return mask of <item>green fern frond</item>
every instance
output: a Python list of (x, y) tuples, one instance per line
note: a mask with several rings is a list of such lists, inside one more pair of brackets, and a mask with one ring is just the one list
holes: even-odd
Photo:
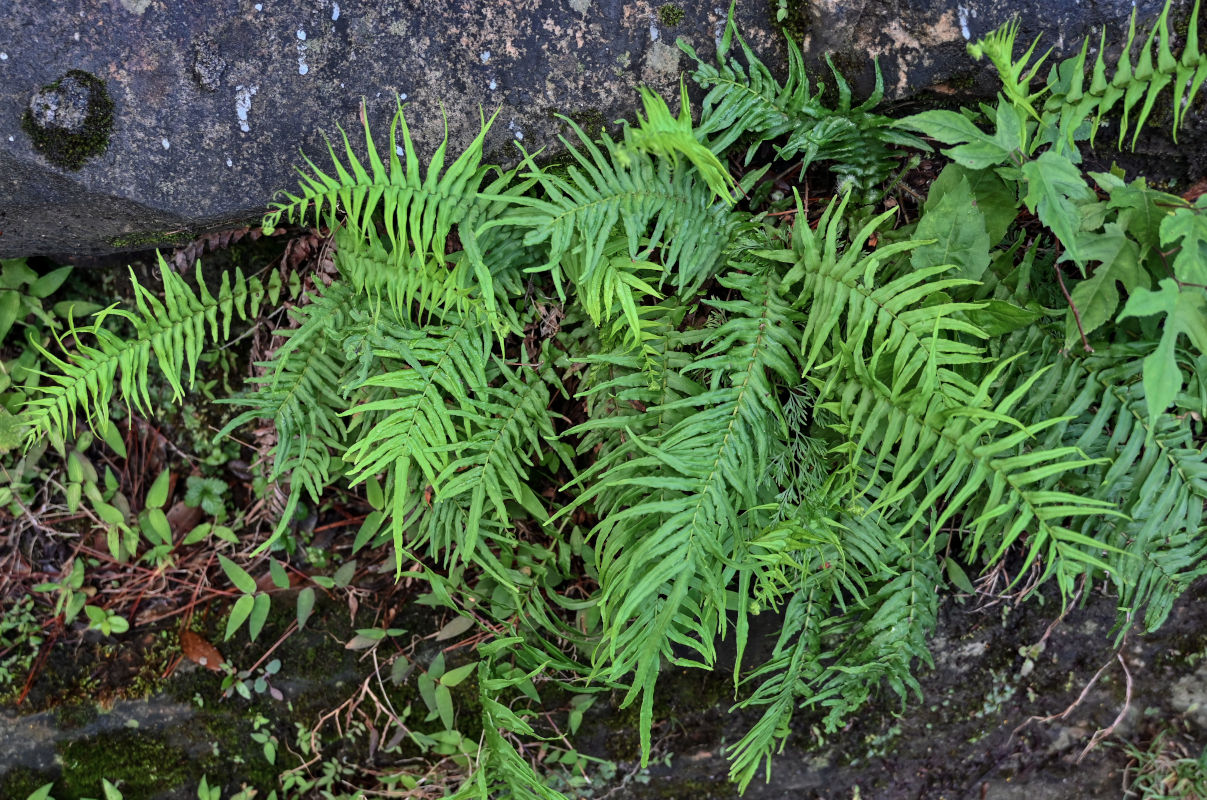
[(230, 402), (245, 408), (214, 437), (220, 440), (238, 428), (259, 419), (273, 421), (277, 436), (267, 480), (289, 479), (290, 492), (271, 542), (281, 535), (294, 518), (294, 512), (304, 492), (317, 504), (324, 490), (342, 473), (338, 459), (347, 444), (347, 427), (339, 413), (348, 403), (341, 389), (348, 366), (342, 349), (342, 334), (350, 326), (347, 313), (352, 306), (350, 292), (344, 283), (335, 283), (309, 303), (291, 310), (298, 327), (277, 332), (286, 339), (270, 362), (259, 364), (270, 372), (250, 382), (257, 388)]
[(473, 416), (482, 423), (471, 435), (450, 446), (457, 457), (447, 463), (435, 481), (439, 503), (457, 502), (466, 508), (465, 526), (456, 532), (461, 559), (469, 562), (476, 551), (481, 520), (492, 513), (502, 526), (512, 525), (513, 512), (508, 503), (526, 509), (540, 523), (547, 515), (528, 482), (529, 471), (547, 446), (553, 447), (569, 465), (572, 455), (556, 443), (556, 436), (548, 411), (551, 398), (547, 381), (538, 373), (527, 368), (520, 374), (496, 358), (497, 377), (484, 396), (472, 400)]
[[(437, 310), (469, 313), (469, 296), (481, 296), (492, 324), (501, 331), (506, 327), (500, 317), (491, 270), (484, 268), (476, 250), (466, 262), (455, 258), (450, 269), (447, 242), (454, 228), (460, 230), (475, 207), (483, 202), (479, 197), (488, 169), (481, 165), (483, 142), (494, 117), (482, 120), (480, 132), (446, 169), (447, 132), (425, 169), (421, 167), (400, 102), (391, 123), (386, 161), (380, 156), (368, 126), (365, 107), (362, 102), (361, 119), (364, 129), (367, 166), (358, 157), (342, 128), (343, 158), (328, 139), (327, 147), (335, 175), (324, 172), (304, 153), (307, 170), (300, 170), (300, 194), (287, 193), (264, 218), (264, 229), (271, 230), (283, 220), (304, 225), (308, 219), (340, 233), (344, 257), (337, 261), (362, 290), (384, 292), (402, 318), (404, 304), (432, 303)], [(476, 245), (474, 233), (467, 225), (462, 239)], [(379, 240), (376, 225), (380, 213), (386, 241)], [(488, 187), (495, 193), (506, 191), (498, 180)], [(504, 174), (505, 182), (510, 180), (513, 173)]]
[[(1092, 119), (1094, 134), (1106, 115), (1119, 103), (1122, 110), (1117, 147), (1122, 148), (1129, 129), (1133, 131), (1131, 147), (1135, 147), (1140, 133), (1158, 100), (1167, 88), (1171, 89), (1173, 122), (1171, 128), (1175, 142), (1186, 109), (1192, 104), (1207, 75), (1207, 54), (1199, 51), (1197, 21), (1200, 3), (1196, 0), (1190, 18), (1186, 43), (1180, 59), (1173, 53), (1169, 28), (1170, 0), (1168, 0), (1153, 29), (1141, 47), (1138, 60), (1133, 68), (1131, 60), (1136, 33), (1136, 9), (1132, 13), (1128, 36), (1112, 78), (1107, 81), (1105, 55), (1105, 31), (1100, 42), (1089, 87), (1084, 86), (1088, 39), (1077, 56), (1064, 62), (1048, 79), (1052, 90), (1045, 104), (1045, 113), (1059, 113), (1064, 130), (1073, 132), (1085, 119)], [(1154, 41), (1157, 47), (1154, 64)], [(1133, 121), (1129, 118), (1138, 111)]]
[(462, 440), (464, 430), (476, 421), (471, 418), (475, 400), (487, 397), (487, 369), (492, 350), (490, 327), (477, 317), (464, 317), (454, 324), (422, 327), (396, 326), (367, 342), (374, 356), (402, 366), (370, 376), (351, 389), (384, 389), (390, 396), (355, 405), (342, 414), (355, 417), (382, 412), (373, 425), (364, 428), (345, 454), (354, 484), (382, 472), (388, 472), (391, 497), (391, 529), (396, 552), (396, 566), (401, 571), (404, 531), (422, 499), (424, 484), (440, 490), (439, 476), (449, 462), (449, 450)]
[[(886, 675), (901, 683), (908, 682), (915, 648), (908, 650), (909, 657), (881, 661), (866, 641), (855, 647), (853, 631), (878, 613), (882, 616), (894, 611), (884, 601), (894, 596), (887, 581), (894, 576), (885, 566), (901, 559), (903, 547), (877, 514), (869, 513), (830, 519), (823, 513), (814, 513), (792, 525), (809, 531), (813, 546), (796, 550), (798, 587), (786, 606), (776, 645), (770, 657), (744, 678), (743, 683), (758, 685), (735, 709), (764, 709), (761, 717), (727, 753), (731, 762), (730, 777), (744, 791), (762, 764), (769, 779), (772, 756), (792, 733), (790, 722), (798, 706), (831, 698), (837, 684), (846, 680), (862, 682), (862, 698)], [(925, 618), (904, 619), (896, 633), (911, 642), (920, 642), (928, 629)], [(871, 578), (886, 584), (868, 599), (866, 581)], [(823, 507), (828, 506), (826, 490), (817, 493)], [(833, 716), (852, 712), (849, 708), (832, 708)]]
[(838, 731), (850, 714), (862, 707), (884, 681), (904, 702), (911, 692), (921, 698), (921, 688), (912, 671), (915, 660), (934, 666), (925, 641), (937, 623), (938, 601), (937, 588), (942, 582), (938, 564), (925, 537), (915, 535), (900, 542), (901, 557), (892, 566), (898, 573), (862, 604), (862, 608), (846, 615), (830, 626), (829, 637), (842, 643), (834, 649), (833, 662), (818, 681), (806, 703), (829, 709), (824, 724), (828, 732)]
[[(626, 137), (626, 144), (652, 154), (676, 160), (680, 153), (688, 158), (715, 195), (729, 203), (735, 202), (734, 191), (738, 185), (715, 154), (698, 140), (699, 134), (693, 130), (686, 84), (680, 81), (680, 112), (678, 118), (672, 115), (665, 101), (645, 87), (639, 87), (646, 116), (637, 115), (638, 127)], [(618, 151), (624, 157), (624, 149)]]
[[(799, 157), (804, 168), (815, 162), (831, 162), (831, 170), (865, 190), (889, 177), (898, 164), (899, 154), (889, 148), (895, 146), (930, 149), (921, 139), (891, 127), (891, 119), (871, 112), (883, 99), (883, 78), (877, 63), (875, 89), (866, 101), (853, 107), (850, 86), (827, 56), (827, 62), (834, 77), (838, 95), (835, 109), (821, 104), (822, 88), (812, 95), (801, 50), (788, 36), (788, 77), (782, 86), (758, 59), (737, 30), (731, 9), (723, 38), (718, 46), (716, 68), (702, 61), (691, 47), (680, 39), (679, 45), (698, 65), (692, 76), (696, 83), (708, 89), (696, 135), (706, 141), (713, 152), (724, 152), (740, 140), (751, 139), (745, 156), (748, 164), (760, 144), (787, 137), (787, 141), (777, 147), (779, 157), (788, 160)], [(727, 56), (736, 39), (747, 65), (745, 69)]]
[[(180, 401), (192, 383), (198, 361), (209, 342), (223, 342), (228, 338), (233, 318), (246, 319), (257, 312), (267, 292), (258, 278), (246, 279), (240, 270), (224, 274), (217, 295), (212, 295), (204, 284), (198, 264), (196, 291), (159, 256), (158, 265), (163, 286), (163, 301), (132, 277), (136, 302), (135, 312), (111, 307), (97, 314), (94, 323), (81, 327), (71, 324), (57, 342), (65, 352), (74, 344), (77, 352), (65, 361), (35, 343), (44, 358), (60, 372), (45, 375), (53, 381), (37, 387), (25, 410), (30, 440), (43, 436), (58, 438), (75, 427), (80, 412), (94, 430), (103, 430), (109, 421), (109, 404), (115, 396), (144, 414), (154, 413), (148, 390), (151, 361), (171, 387), (173, 400)], [(124, 338), (103, 327), (108, 317), (121, 318), (133, 329), (133, 336)]]
[(1114, 499), (1127, 516), (1081, 525), (1082, 534), (1099, 536), (1118, 549), (1108, 553), (1109, 574), (1118, 588), (1121, 630), (1144, 610), (1143, 628), (1152, 632), (1164, 622), (1174, 602), (1197, 577), (1207, 574), (1207, 522), (1203, 519), (1207, 498), (1207, 454), (1201, 440), (1196, 438), (1191, 417), (1162, 413), (1151, 421), (1140, 377), (1141, 365), (1134, 346), (1112, 348), (1083, 361), (1074, 362), (1037, 385), (1036, 401), (1023, 411), (1033, 416), (1059, 414), (1067, 420), (1049, 432), (1045, 444), (1051, 447), (1067, 442), (1103, 459), (1103, 463), (1088, 468), (1073, 487), (1090, 497)]
[(731, 274), (720, 282), (750, 302), (713, 301), (720, 312), (734, 311), (734, 317), (706, 335), (708, 348), (691, 367), (709, 376), (706, 390), (665, 407), (647, 409), (646, 415), (681, 409), (690, 413), (675, 425), (646, 437), (632, 436), (629, 448), (618, 449), (602, 459), (581, 480), (594, 479), (573, 506), (593, 500), (601, 519), (595, 530), (604, 636), (599, 649), (600, 670), (606, 680), (617, 681), (634, 674), (625, 704), (641, 696), (643, 758), (648, 756), (653, 690), (663, 657), (669, 656), (672, 643), (691, 649), (703, 664), (713, 661), (713, 636), (725, 627), (727, 570), (746, 525), (742, 514), (760, 505), (759, 490), (776, 434), (784, 425), (772, 380), (797, 380), (795, 313), (778, 295), (778, 276), (770, 269), (759, 275)]
[[(1091, 120), (1091, 145), (1104, 118), (1117, 107), (1121, 109), (1117, 147), (1122, 148), (1130, 129), (1133, 149), (1158, 100), (1169, 88), (1172, 104), (1172, 134), (1175, 141), (1183, 119), (1207, 77), (1207, 52), (1201, 52), (1198, 40), (1199, 0), (1195, 0), (1190, 16), (1186, 41), (1180, 57), (1173, 52), (1169, 21), (1172, 0), (1167, 1), (1154, 26), (1141, 47), (1134, 67), (1132, 61), (1136, 35), (1136, 8), (1132, 12), (1127, 39), (1110, 78), (1108, 74), (1106, 31), (1101, 34), (1087, 87), (1086, 83), (1089, 37), (1083, 43), (1079, 54), (1052, 68), (1044, 88), (1032, 94), (1028, 86), (1047, 55), (1029, 65), (1036, 44), (1016, 60), (1012, 53), (1019, 23), (1010, 23), (967, 47), (976, 59), (987, 54), (1002, 77), (1004, 93), (1016, 106), (1026, 109), (1036, 119), (1057, 123), (1070, 142), (1083, 123)], [(1046, 93), (1040, 114), (1036, 110), (1038, 101)]]
[[(674, 276), (678, 293), (688, 295), (715, 273), (738, 220), (693, 169), (693, 162), (654, 158), (633, 143), (633, 129), (627, 127), (619, 144), (605, 133), (598, 144), (590, 140), (573, 122), (566, 120), (580, 139), (577, 148), (566, 142), (574, 161), (563, 176), (553, 172), (533, 172), (545, 197), (522, 196), (514, 198), (515, 211), (484, 226), (505, 225), (528, 230), (523, 241), (529, 247), (548, 246), (549, 258), (541, 270), (550, 270), (559, 294), (564, 297), (566, 278), (587, 283), (607, 257), (614, 236), (625, 244), (628, 259), (643, 263), (658, 263), (667, 277)], [(567, 275), (563, 264), (568, 256), (574, 258), (573, 276)]]

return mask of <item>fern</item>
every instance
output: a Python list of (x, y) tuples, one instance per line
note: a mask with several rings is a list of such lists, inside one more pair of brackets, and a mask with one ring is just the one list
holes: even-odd
[[(433, 282), (429, 260), (442, 269), (446, 263), (446, 242), (450, 233), (469, 217), (488, 169), (480, 165), (486, 135), (494, 118), (482, 121), (480, 132), (469, 145), (446, 169), (447, 131), (424, 172), (422, 168), (400, 103), (392, 120), (387, 144), (388, 160), (383, 161), (372, 138), (363, 102), (361, 110), (368, 167), (358, 158), (342, 127), (343, 160), (329, 140), (326, 146), (336, 175), (328, 175), (303, 154), (308, 170), (300, 170), (299, 194), (282, 193), (284, 197), (264, 219), (265, 230), (276, 228), (282, 220), (304, 225), (307, 219), (333, 230), (345, 225), (353, 241), (365, 240), (366, 247), (345, 246), (345, 264), (352, 258), (380, 259), (387, 255), (393, 267), (379, 264), (379, 268), (359, 271), (381, 273), (374, 278), (392, 289), (390, 296), (401, 310), (400, 299), (411, 300), (419, 286), (439, 298), (438, 307), (468, 313), (470, 306), (463, 294), (447, 291), (434, 291), (434, 284), (459, 285), (460, 276), (449, 276), (447, 281)], [(494, 299), (493, 287), (489, 283), (489, 272), (479, 269), (472, 271), (489, 311)], [(379, 214), (390, 246), (384, 248), (378, 240), (375, 218)], [(429, 282), (417, 282), (412, 273), (426, 270)], [(397, 286), (402, 281), (405, 287), (400, 296)], [(396, 133), (401, 129), (401, 145)]]
[[(551, 271), (559, 296), (564, 296), (566, 277), (576, 284), (595, 282), (616, 286), (619, 298), (632, 297), (632, 283), (620, 277), (599, 277), (596, 272), (616, 269), (607, 243), (619, 225), (628, 260), (648, 264), (656, 253), (662, 274), (657, 283), (673, 275), (678, 292), (688, 295), (714, 274), (738, 222), (725, 202), (716, 202), (712, 187), (693, 172), (692, 162), (670, 158), (654, 159), (648, 150), (676, 152), (668, 143), (654, 143), (649, 130), (638, 136), (626, 125), (621, 143), (604, 134), (597, 146), (572, 122), (568, 122), (580, 140), (578, 148), (567, 144), (574, 159), (564, 177), (549, 171), (532, 173), (546, 197), (514, 196), (515, 211), (483, 226), (507, 225), (527, 230), (523, 243), (530, 247), (548, 244), (550, 256), (541, 269)], [(680, 141), (677, 147), (691, 150), (691, 144)]]
[(1066, 419), (1047, 433), (1046, 442), (1053, 446), (1068, 441), (1100, 457), (1101, 462), (1086, 469), (1080, 488), (1089, 497), (1114, 500), (1127, 516), (1105, 520), (1105, 524), (1084, 524), (1081, 532), (1099, 536), (1116, 548), (1108, 554), (1109, 573), (1118, 588), (1121, 629), (1143, 610), (1145, 630), (1155, 631), (1165, 620), (1178, 596), (1198, 577), (1207, 574), (1207, 526), (1203, 515), (1207, 492), (1207, 457), (1187, 418), (1180, 419), (1163, 412), (1153, 423), (1147, 410), (1133, 347), (1118, 347), (1084, 361), (1075, 361), (1043, 378), (1029, 413), (1036, 417), (1046, 416), (1052, 407), (1063, 409)]
[[(891, 128), (891, 119), (871, 112), (883, 99), (883, 78), (877, 64), (875, 90), (861, 105), (852, 106), (852, 89), (827, 56), (837, 89), (839, 103), (831, 109), (821, 103), (822, 89), (812, 94), (800, 49), (790, 37), (786, 39), (788, 58), (788, 78), (782, 86), (756, 57), (735, 27), (732, 5), (726, 27), (717, 49), (717, 67), (705, 63), (690, 46), (680, 40), (679, 46), (698, 64), (692, 79), (708, 90), (696, 135), (703, 137), (714, 152), (726, 151), (739, 141), (749, 140), (745, 158), (748, 164), (760, 144), (787, 138), (777, 149), (780, 159), (801, 158), (803, 168), (815, 162), (834, 162), (829, 168), (844, 180), (861, 189), (869, 189), (889, 177), (899, 162), (892, 148), (897, 146), (927, 149), (925, 144), (913, 135)], [(745, 68), (728, 57), (736, 39), (746, 63)]]
[(1166, 3), (1151, 32), (1140, 47), (1138, 59), (1133, 67), (1132, 56), (1136, 39), (1136, 8), (1132, 12), (1127, 39), (1109, 79), (1105, 29), (1101, 35), (1088, 86), (1085, 79), (1090, 40), (1086, 38), (1078, 55), (1051, 69), (1044, 91), (1030, 92), (1028, 86), (1047, 55), (1030, 64), (1037, 41), (1016, 61), (1012, 53), (1018, 29), (1015, 22), (968, 46), (974, 58), (989, 57), (1001, 76), (1006, 97), (1040, 120), (1039, 99), (1043, 95), (1042, 118), (1057, 123), (1070, 139), (1086, 120), (1092, 123), (1091, 144), (1105, 116), (1117, 109), (1122, 110), (1116, 147), (1123, 148), (1128, 132), (1132, 132), (1131, 148), (1135, 148), (1141, 129), (1146, 125), (1160, 97), (1169, 89), (1172, 117), (1171, 129), (1175, 142), (1186, 111), (1190, 108), (1207, 76), (1207, 53), (1200, 52), (1198, 40), (1199, 0), (1195, 1), (1189, 20), (1185, 43), (1180, 58), (1173, 51), (1169, 24), (1170, 2)]
[(375, 356), (395, 362), (399, 367), (368, 377), (353, 388), (381, 388), (388, 391), (388, 396), (362, 403), (342, 412), (346, 416), (361, 416), (380, 411), (385, 415), (376, 425), (365, 426), (359, 438), (349, 446), (345, 457), (351, 464), (350, 473), (354, 484), (384, 471), (389, 474), (391, 527), (398, 571), (402, 566), (404, 530), (419, 505), (424, 484), (440, 489), (438, 476), (449, 462), (448, 454), (452, 444), (460, 440), (458, 417), (466, 416), (475, 398), (485, 397), (487, 384), (486, 370), (491, 350), (490, 328), (467, 316), (451, 326), (418, 328), (399, 326), (365, 342)]
[(665, 407), (647, 409), (646, 415), (681, 409), (691, 410), (680, 422), (649, 437), (632, 437), (630, 447), (617, 450), (600, 460), (582, 479), (595, 479), (575, 504), (593, 499), (603, 518), (596, 530), (604, 637), (600, 651), (607, 664), (605, 675), (613, 681), (635, 673), (625, 704), (641, 695), (643, 759), (648, 758), (653, 691), (662, 659), (675, 644), (691, 649), (704, 665), (714, 660), (713, 636), (724, 628), (725, 588), (729, 581), (726, 565), (745, 533), (743, 514), (759, 505), (758, 489), (769, 455), (771, 436), (783, 420), (770, 383), (773, 374), (790, 381), (797, 373), (791, 309), (776, 296), (778, 278), (773, 271), (756, 276), (732, 275), (721, 283), (741, 291), (750, 303), (715, 303), (719, 309), (742, 312), (708, 335), (708, 350), (688, 369), (709, 375), (703, 391)]
[[(154, 411), (148, 390), (151, 361), (171, 389), (173, 401), (182, 401), (187, 387), (191, 387), (199, 359), (209, 342), (225, 342), (234, 318), (246, 319), (257, 312), (267, 293), (258, 278), (246, 279), (240, 270), (224, 274), (217, 296), (210, 293), (201, 278), (200, 264), (197, 269), (198, 288), (194, 290), (159, 255), (158, 266), (163, 288), (162, 300), (134, 280), (136, 311), (111, 307), (98, 313), (93, 324), (81, 327), (72, 324), (56, 342), (63, 351), (69, 351), (68, 339), (76, 345), (76, 354), (66, 361), (35, 343), (42, 355), (61, 372), (45, 375), (55, 383), (39, 387), (39, 395), (31, 400), (25, 411), (30, 441), (45, 435), (58, 439), (75, 427), (80, 410), (93, 430), (103, 430), (108, 424), (110, 401), (117, 395), (143, 415)], [(109, 317), (126, 321), (134, 335), (124, 338), (103, 327)]]

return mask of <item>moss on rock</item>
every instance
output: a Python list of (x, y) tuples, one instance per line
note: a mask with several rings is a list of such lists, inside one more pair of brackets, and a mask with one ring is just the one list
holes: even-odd
[(114, 105), (109, 95), (104, 81), (82, 70), (69, 70), (58, 80), (41, 88), (34, 94), (22, 119), (22, 128), (30, 137), (34, 148), (51, 163), (63, 169), (78, 170), (87, 160), (103, 153), (108, 147), (113, 125)]

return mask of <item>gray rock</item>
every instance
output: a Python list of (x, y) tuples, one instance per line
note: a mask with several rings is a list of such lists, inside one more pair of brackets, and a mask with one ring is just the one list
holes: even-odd
[[(384, 135), (397, 97), (410, 104), (407, 117), (421, 149), (430, 153), (447, 127), (455, 149), (476, 135), (480, 109), (500, 112), (487, 142), (487, 158), (499, 164), (517, 160), (516, 143), (531, 150), (557, 145), (560, 113), (591, 127), (633, 113), (641, 83), (673, 99), (680, 73), (690, 65), (673, 43), (680, 36), (708, 55), (725, 22), (725, 2), (665, 4), (643, 0), (321, 0), (309, 3), (242, 0), (129, 0), (79, 5), (10, 0), (0, 18), (0, 257), (94, 255), (178, 243), (201, 231), (255, 220), (276, 190), (295, 187), (298, 147), (323, 162), (321, 130), (358, 132), (361, 98), (378, 136)], [(809, 61), (816, 70), (826, 52), (866, 89), (871, 79), (868, 56), (879, 56), (894, 97), (930, 87), (950, 91), (986, 70), (966, 57), (964, 43), (1021, 12), (1027, 37), (1042, 29), (1052, 44), (1070, 46), (1103, 24), (1123, 33), (1132, 0), (1015, 0), (1006, 4), (984, 0), (787, 0), (788, 27), (803, 38)], [(740, 0), (737, 12), (742, 31), (769, 64), (784, 65), (773, 0)], [(21, 124), (27, 113), (45, 129), (83, 137), (101, 89), (112, 99), (112, 132), (97, 138), (105, 147), (56, 149), (38, 143), (36, 126)], [(1142, 24), (1159, 12), (1160, 0), (1137, 0)]]

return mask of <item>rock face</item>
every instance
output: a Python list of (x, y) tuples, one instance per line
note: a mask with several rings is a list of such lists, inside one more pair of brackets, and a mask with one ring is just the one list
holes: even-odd
[[(357, 132), (360, 100), (380, 135), (399, 97), (411, 105), (407, 116), (421, 148), (430, 152), (444, 131), (443, 103), (454, 148), (476, 135), (480, 109), (501, 111), (486, 145), (488, 160), (515, 161), (515, 142), (530, 150), (557, 143), (559, 113), (590, 127), (632, 113), (642, 83), (669, 97), (688, 61), (673, 44), (678, 36), (709, 55), (726, 18), (723, 2), (670, 4), (638, 0), (318, 0), (308, 3), (267, 0), (133, 0), (51, 5), (35, 0), (9, 0), (0, 19), (0, 257), (94, 255), (179, 243), (199, 231), (255, 220), (275, 191), (294, 187), (298, 147), (316, 158), (324, 153), (320, 130)], [(965, 43), (1020, 13), (1026, 38), (1044, 30), (1046, 42), (1070, 47), (1102, 26), (1123, 34), (1132, 0), (964, 0), (782, 0), (786, 26), (802, 40), (812, 65), (830, 52), (842, 70), (869, 83), (868, 56), (879, 56), (892, 94), (899, 96), (930, 87), (970, 86), (979, 68), (964, 53)], [(740, 28), (769, 65), (785, 63), (775, 18), (781, 0), (738, 0)], [(1136, 0), (1142, 25), (1157, 17), (1161, 0)]]

